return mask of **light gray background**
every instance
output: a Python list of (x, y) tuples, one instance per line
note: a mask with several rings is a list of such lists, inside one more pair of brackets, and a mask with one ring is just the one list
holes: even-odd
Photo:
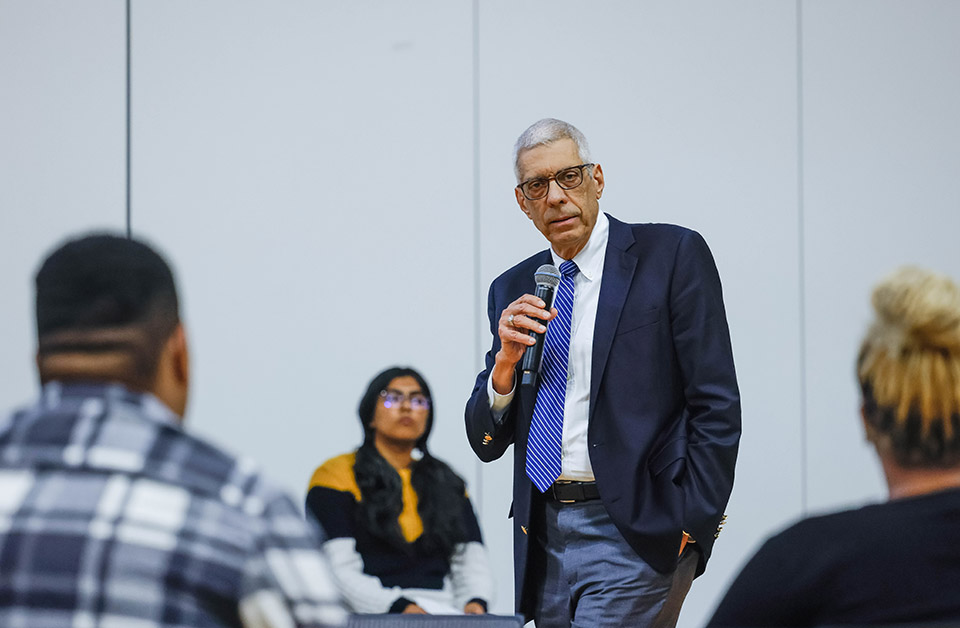
[[(767, 534), (804, 514), (884, 497), (882, 478), (859, 429), (852, 361), (869, 315), (870, 286), (901, 263), (917, 263), (960, 277), (960, 208), (960, 3), (944, 0), (880, 0), (637, 2), (446, 0), (396, 2), (133, 0), (131, 15), (131, 231), (161, 246), (178, 271), (195, 363), (188, 427), (258, 461), (300, 500), (314, 466), (360, 442), (355, 406), (369, 378), (382, 367), (401, 362), (420, 367), (434, 388), (438, 415), (430, 446), (468, 479), (499, 579), (498, 612), (511, 610), (510, 460), (478, 464), (463, 437), (462, 408), (490, 339), (485, 311), (487, 285), (498, 273), (546, 244), (514, 204), (510, 147), (530, 122), (547, 115), (567, 119), (585, 131), (608, 180), (601, 208), (624, 220), (674, 222), (700, 230), (711, 245), (722, 277), (743, 399), (744, 436), (728, 521), (706, 574), (694, 584), (680, 626), (701, 626), (739, 566)], [(30, 280), (43, 253), (66, 235), (95, 228), (126, 229), (126, 2), (0, 0), (0, 319), (5, 330), (0, 358), (0, 407), (12, 407), (35, 394)]]

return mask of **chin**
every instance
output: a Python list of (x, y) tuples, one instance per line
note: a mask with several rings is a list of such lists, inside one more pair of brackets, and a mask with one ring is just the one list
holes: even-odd
[(579, 234), (573, 234), (568, 231), (565, 231), (561, 234), (556, 234), (554, 237), (550, 238), (550, 242), (554, 245), (555, 248), (564, 249), (576, 246), (584, 241), (584, 238)]
[(409, 433), (403, 433), (394, 435), (394, 440), (400, 443), (412, 445), (415, 445), (416, 441), (421, 438), (422, 434), (416, 434), (411, 432)]

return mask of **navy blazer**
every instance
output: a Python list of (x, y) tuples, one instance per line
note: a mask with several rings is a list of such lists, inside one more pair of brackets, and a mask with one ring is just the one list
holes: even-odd
[[(695, 231), (667, 224), (625, 224), (611, 217), (594, 333), (588, 435), (589, 454), (603, 505), (626, 540), (648, 564), (663, 574), (675, 569), (683, 530), (694, 538), (700, 551), (699, 575), (706, 566), (732, 487), (740, 433), (740, 400), (718, 272), (706, 242)], [(548, 249), (525, 260), (496, 278), (489, 289), (488, 314), (494, 341), (465, 410), (467, 436), (478, 457), (487, 463), (502, 456), (510, 444), (515, 444), (513, 501), (516, 609), (530, 615), (533, 597), (525, 578), (531, 520), (531, 503), (536, 489), (525, 473), (526, 444), (536, 391), (520, 386), (498, 429), (488, 404), (487, 381), (500, 345), (497, 329), (500, 313), (521, 295), (535, 292), (534, 271), (542, 264), (553, 262)]]

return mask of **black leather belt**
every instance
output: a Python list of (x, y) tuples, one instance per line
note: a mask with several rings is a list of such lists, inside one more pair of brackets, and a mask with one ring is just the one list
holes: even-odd
[(544, 493), (556, 501), (563, 503), (571, 503), (590, 500), (599, 499), (600, 495), (596, 482), (579, 482), (557, 481)]

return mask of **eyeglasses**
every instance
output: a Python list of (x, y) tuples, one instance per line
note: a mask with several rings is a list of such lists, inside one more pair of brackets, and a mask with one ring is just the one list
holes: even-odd
[(568, 190), (578, 187), (583, 181), (583, 169), (587, 167), (592, 167), (594, 163), (586, 163), (580, 165), (566, 168), (557, 172), (551, 177), (544, 178), (540, 177), (528, 179), (517, 186), (527, 200), (538, 200), (547, 196), (549, 189), (549, 184), (550, 180), (554, 180), (561, 189)]
[(408, 395), (402, 392), (395, 390), (384, 390), (379, 393), (385, 408), (390, 408), (394, 406), (401, 406), (404, 401), (409, 401), (411, 408), (416, 409), (429, 409), (431, 404), (430, 399), (421, 393), (415, 392)]

